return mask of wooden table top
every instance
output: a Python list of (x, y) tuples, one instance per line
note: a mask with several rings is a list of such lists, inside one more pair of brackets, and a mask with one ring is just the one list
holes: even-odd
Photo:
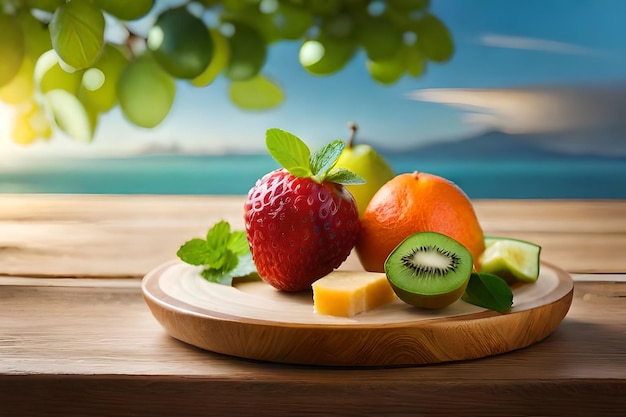
[[(132, 415), (170, 416), (221, 415), (460, 415), (502, 416), (507, 415), (574, 415), (615, 416), (626, 414), (626, 201), (475, 200), (476, 211), (486, 234), (523, 238), (543, 245), (542, 259), (569, 272), (575, 280), (574, 301), (565, 319), (552, 335), (536, 345), (502, 355), (470, 361), (425, 366), (364, 369), (282, 365), (235, 358), (201, 350), (171, 338), (150, 313), (142, 297), (140, 285), (143, 275), (158, 265), (175, 258), (176, 249), (189, 238), (204, 235), (209, 226), (222, 218), (242, 229), (242, 196), (160, 196), (4, 195), (0, 197), (0, 415), (93, 416)], [(354, 255), (345, 263), (346, 268), (359, 267)]]

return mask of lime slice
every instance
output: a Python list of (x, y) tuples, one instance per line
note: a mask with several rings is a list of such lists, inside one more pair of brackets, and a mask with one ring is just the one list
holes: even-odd
[(539, 276), (541, 247), (531, 242), (509, 238), (491, 237), (486, 237), (486, 248), (481, 258), (481, 268), (480, 272), (492, 273), (501, 277), (510, 283), (515, 281), (530, 282), (535, 282)]
[(498, 241), (504, 240), (509, 238), (500, 237), (494, 236), (484, 236), (485, 246), (486, 249), (494, 243)]

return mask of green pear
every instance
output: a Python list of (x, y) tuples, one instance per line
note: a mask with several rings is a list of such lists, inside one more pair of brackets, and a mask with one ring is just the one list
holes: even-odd
[(393, 169), (384, 159), (372, 146), (365, 144), (354, 144), (354, 139), (357, 128), (356, 124), (350, 123), (351, 135), (348, 143), (339, 158), (335, 166), (348, 169), (365, 179), (365, 184), (353, 185), (346, 185), (346, 187), (354, 197), (358, 207), (359, 215), (363, 215), (368, 204), (372, 197), (378, 190), (383, 185), (395, 176)]

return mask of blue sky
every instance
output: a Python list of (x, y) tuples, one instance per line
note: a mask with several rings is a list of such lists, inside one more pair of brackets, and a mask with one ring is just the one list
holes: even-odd
[[(229, 102), (225, 80), (219, 79), (207, 88), (196, 88), (183, 81), (178, 82), (177, 98), (171, 113), (159, 127), (149, 130), (134, 127), (124, 120), (118, 108), (101, 118), (95, 141), (91, 145), (78, 144), (59, 134), (49, 143), (38, 144), (23, 151), (10, 144), (7, 137), (0, 137), (0, 152), (39, 153), (98, 154), (131, 152), (149, 145), (177, 146), (201, 152), (263, 151), (265, 129), (278, 126), (299, 135), (314, 147), (333, 139), (347, 137), (347, 121), (356, 121), (360, 128), (360, 137), (375, 145), (400, 148), (442, 140), (456, 140), (493, 128), (515, 133), (568, 130), (576, 120), (584, 130), (606, 122), (605, 107), (595, 105), (595, 98), (623, 92), (626, 69), (626, 0), (432, 0), (431, 11), (446, 23), (454, 37), (456, 49), (454, 57), (448, 63), (430, 66), (421, 78), (405, 78), (391, 87), (375, 84), (367, 74), (362, 53), (337, 75), (320, 78), (307, 74), (297, 63), (298, 43), (274, 44), (263, 72), (278, 81), (286, 93), (286, 102), (276, 110), (251, 113), (240, 110)], [(577, 93), (605, 85), (611, 86), (600, 94)], [(617, 94), (618, 104), (625, 94)], [(613, 117), (624, 120), (620, 112)]]

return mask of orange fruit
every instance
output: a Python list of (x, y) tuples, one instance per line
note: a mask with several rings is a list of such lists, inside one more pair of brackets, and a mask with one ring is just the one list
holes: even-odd
[(363, 268), (368, 271), (384, 272), (384, 262), (393, 249), (411, 234), (427, 231), (441, 233), (458, 241), (466, 247), (472, 255), (475, 267), (478, 271), (478, 260), (485, 248), (484, 235), (471, 202), (467, 195), (456, 184), (438, 175), (417, 172), (398, 175), (383, 185), (371, 199), (361, 219), (361, 230), (356, 245), (356, 251)]

